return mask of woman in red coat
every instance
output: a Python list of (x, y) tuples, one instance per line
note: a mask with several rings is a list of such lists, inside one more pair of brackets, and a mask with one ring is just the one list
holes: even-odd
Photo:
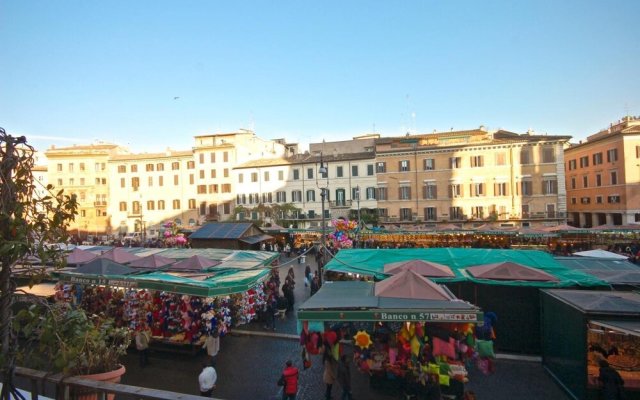
[(286, 363), (286, 366), (282, 374), (281, 381), (285, 382), (284, 383), (283, 394), (283, 400), (295, 400), (298, 388), (298, 378), (299, 372), (297, 368), (292, 365), (292, 361), (288, 360)]

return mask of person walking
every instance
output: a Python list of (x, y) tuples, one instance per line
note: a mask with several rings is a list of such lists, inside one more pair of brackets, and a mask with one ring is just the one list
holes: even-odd
[(343, 354), (338, 365), (337, 374), (337, 379), (342, 388), (342, 393), (341, 400), (352, 400), (351, 385), (351, 373), (350, 368), (349, 357), (345, 354)]
[(324, 365), (323, 380), (326, 386), (325, 396), (325, 400), (328, 400), (332, 398), (331, 394), (333, 385), (336, 380), (337, 376), (337, 362), (331, 353), (331, 349), (329, 343), (324, 343), (323, 364)]
[(204, 349), (205, 349), (209, 358), (209, 363), (213, 366), (214, 358), (218, 353), (220, 348), (219, 339), (219, 335), (217, 329), (216, 329), (207, 336), (202, 347)]
[(599, 359), (599, 373), (598, 380), (602, 385), (602, 390), (601, 392), (603, 400), (624, 400), (624, 381), (617, 371), (609, 365), (608, 361), (604, 359)]
[(305, 270), (305, 277), (304, 284), (305, 282), (305, 287), (307, 287), (310, 285), (312, 277), (311, 272), (311, 267), (308, 265), (306, 265)]
[(136, 349), (137, 349), (139, 353), (139, 357), (140, 367), (143, 368), (148, 364), (148, 351), (150, 339), (150, 333), (147, 326), (143, 324), (136, 333), (135, 338)]
[(293, 366), (291, 360), (287, 360), (285, 368), (282, 373), (281, 377), (278, 383), (279, 385), (283, 386), (283, 400), (295, 400), (297, 395), (298, 387), (298, 382), (299, 372), (297, 368)]
[(319, 289), (319, 280), (318, 273), (316, 272), (311, 280), (310, 287), (310, 296), (313, 296)]
[(211, 364), (207, 362), (203, 362), (203, 368), (198, 378), (200, 391), (200, 396), (208, 397), (212, 397), (213, 390), (216, 386), (217, 374), (215, 370)]

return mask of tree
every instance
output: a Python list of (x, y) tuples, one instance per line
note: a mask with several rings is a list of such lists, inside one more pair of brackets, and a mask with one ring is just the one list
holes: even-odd
[[(14, 301), (16, 286), (11, 273), (13, 267), (18, 264), (29, 265), (24, 261), (31, 256), (39, 257), (43, 264), (48, 263), (58, 266), (64, 265), (63, 251), (60, 247), (46, 245), (68, 241), (68, 225), (75, 217), (77, 210), (77, 204), (75, 196), (66, 195), (62, 189), (54, 193), (52, 184), (46, 187), (47, 194), (43, 197), (38, 197), (35, 191), (39, 182), (34, 179), (32, 171), (35, 163), (35, 149), (27, 143), (25, 136), (15, 137), (7, 134), (4, 129), (0, 128), (0, 309), (0, 338), (1, 342), (0, 365), (3, 385), (0, 399), (7, 399), (17, 397), (13, 381), (18, 343), (12, 334), (12, 321), (13, 317), (11, 307)], [(38, 276), (34, 276), (32, 284), (37, 281)]]

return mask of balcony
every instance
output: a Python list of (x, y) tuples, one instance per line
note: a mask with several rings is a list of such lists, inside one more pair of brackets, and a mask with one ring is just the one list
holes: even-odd
[(96, 201), (93, 203), (94, 207), (106, 207), (107, 205), (107, 201)]
[(335, 201), (330, 201), (329, 203), (329, 207), (332, 208), (350, 208), (352, 204), (352, 200), (339, 200)]
[(127, 217), (130, 218), (141, 218), (142, 216), (142, 211), (140, 210), (134, 210), (132, 211), (127, 213)]

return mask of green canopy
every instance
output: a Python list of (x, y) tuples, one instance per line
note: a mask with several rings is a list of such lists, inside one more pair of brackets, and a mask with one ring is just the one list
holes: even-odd
[[(325, 271), (331, 271), (371, 276), (380, 281), (390, 276), (384, 273), (384, 264), (414, 259), (420, 259), (435, 262), (449, 266), (456, 276), (448, 278), (431, 278), (436, 282), (443, 283), (468, 281), (478, 283), (500, 285), (546, 287), (552, 288), (557, 287), (582, 286), (590, 287), (597, 286), (607, 286), (606, 282), (582, 271), (569, 268), (557, 261), (548, 253), (542, 251), (532, 250), (490, 249), (470, 248), (418, 248), (414, 249), (342, 249), (325, 267)], [(486, 264), (498, 263), (504, 261), (510, 261), (546, 272), (558, 278), (559, 282), (551, 282), (499, 281), (475, 278), (466, 272), (467, 267)]]

